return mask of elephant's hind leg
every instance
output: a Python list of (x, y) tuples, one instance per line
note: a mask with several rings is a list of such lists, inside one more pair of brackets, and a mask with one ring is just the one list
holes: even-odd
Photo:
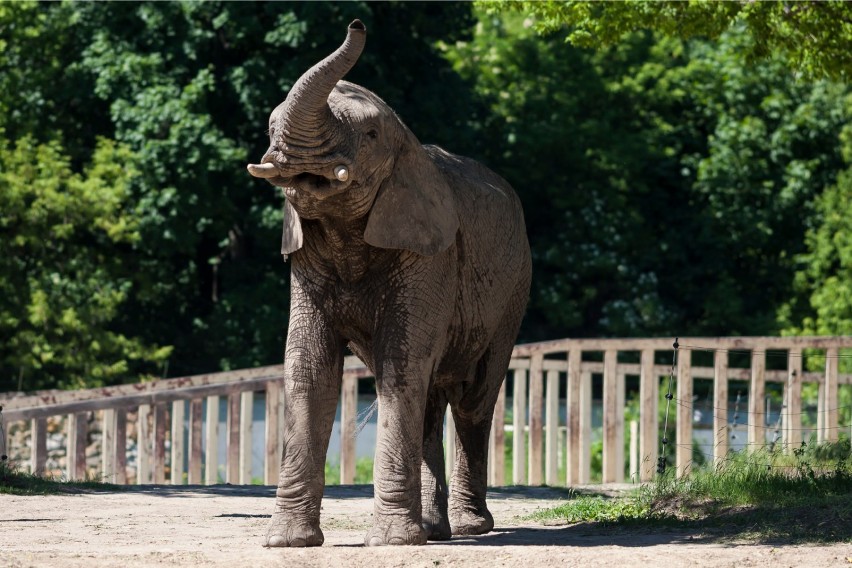
[(447, 402), (445, 390), (432, 387), (429, 392), (424, 416), (423, 457), (421, 471), (422, 526), (427, 532), (428, 540), (449, 540), (452, 534), (448, 514), (448, 490), (446, 482), (444, 454), (442, 441), (443, 437), (443, 425)]
[(493, 529), (494, 522), (486, 504), (488, 446), (494, 408), (510, 359), (523, 310), (512, 309), (504, 316), (503, 323), (477, 366), (473, 382), (467, 386), (460, 400), (453, 407), (457, 436), (457, 457), (450, 485), (449, 514), (453, 535), (474, 535), (487, 533)]

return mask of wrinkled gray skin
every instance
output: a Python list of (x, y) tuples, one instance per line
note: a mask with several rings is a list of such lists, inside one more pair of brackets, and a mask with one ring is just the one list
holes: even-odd
[[(366, 545), (414, 544), (491, 531), (494, 521), (486, 506), (486, 460), (492, 414), (528, 298), (531, 264), (521, 205), (506, 181), (478, 163), (420, 143), (383, 101), (366, 89), (339, 79), (354, 65), (363, 48), (367, 31), (358, 19), (350, 25), (345, 44), (302, 76), (270, 118), (270, 146), (259, 164), (247, 166), (251, 174), (282, 188), (286, 197), (282, 253), (292, 257), (292, 300), (285, 358), (285, 414), (283, 454), (274, 512), (267, 536), (266, 546), (315, 546), (324, 542), (319, 525), (325, 458), (341, 385), (343, 355), (346, 344), (375, 372), (378, 395), (378, 428), (374, 480), (375, 485), (374, 524), (365, 537)], [(456, 422), (458, 452), (449, 493), (443, 474), (442, 425), (448, 402)]]

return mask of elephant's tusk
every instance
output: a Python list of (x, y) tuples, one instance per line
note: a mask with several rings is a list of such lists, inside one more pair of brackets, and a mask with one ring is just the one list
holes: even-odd
[(275, 177), (279, 175), (278, 167), (271, 163), (265, 163), (261, 164), (249, 164), (247, 168), (250, 174), (255, 177), (267, 179)]
[(344, 182), (348, 180), (349, 174), (347, 168), (342, 165), (338, 165), (334, 170), (335, 177), (340, 181)]

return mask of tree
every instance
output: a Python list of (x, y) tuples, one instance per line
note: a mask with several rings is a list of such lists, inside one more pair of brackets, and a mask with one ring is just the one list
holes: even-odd
[(536, 28), (542, 31), (554, 31), (566, 26), (571, 28), (566, 40), (577, 47), (597, 48), (611, 46), (621, 42), (625, 35), (640, 30), (652, 30), (666, 36), (684, 39), (699, 37), (716, 40), (725, 32), (736, 26), (744, 27), (751, 39), (745, 46), (746, 59), (751, 62), (768, 58), (777, 51), (783, 53), (790, 67), (812, 77), (828, 76), (836, 79), (852, 77), (852, 7), (844, 0), (833, 0), (813, 2), (755, 2), (740, 0), (731, 2), (626, 0), (621, 2), (606, 2), (549, 0), (540, 2), (524, 2), (516, 0), (497, 0), (479, 2), (494, 11), (511, 9), (534, 15)]
[(0, 334), (5, 339), (0, 346), (0, 390), (60, 387), (68, 388), (108, 384), (132, 371), (138, 376), (154, 370), (170, 354), (171, 347), (158, 347), (116, 331), (116, 324), (134, 287), (132, 271), (115, 256), (120, 249), (129, 254), (138, 239), (138, 219), (129, 201), (128, 181), (133, 175), (133, 158), (127, 149), (103, 138), (98, 141), (92, 162), (82, 175), (73, 172), (59, 139), (42, 145), (25, 136), (13, 148), (4, 143), (0, 148), (0, 275)]
[(836, 141), (849, 116), (843, 107), (849, 88), (829, 81), (793, 82), (784, 73), (784, 62), (773, 58), (750, 65), (742, 57), (747, 38), (739, 29), (726, 33), (716, 42), (657, 38), (648, 32), (632, 34), (617, 45), (594, 51), (564, 45), (565, 31), (542, 38), (536, 35), (527, 18), (513, 14), (483, 16), (472, 41), (443, 46), (458, 72), (468, 79), (490, 107), (477, 121), (483, 138), (492, 141), (484, 158), (518, 189), (524, 202), (534, 257), (534, 290), (525, 331), (526, 338), (610, 335), (762, 334), (777, 331), (776, 309), (791, 296), (795, 254), (803, 251), (803, 235), (814, 219), (812, 203), (843, 165)]

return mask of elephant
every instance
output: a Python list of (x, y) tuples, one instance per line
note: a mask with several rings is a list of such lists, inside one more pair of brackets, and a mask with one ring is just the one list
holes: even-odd
[[(250, 174), (284, 190), (283, 256), (291, 262), (291, 307), (284, 362), (282, 458), (273, 514), (264, 545), (270, 547), (320, 546), (325, 539), (319, 525), (326, 454), (341, 388), (343, 359), (347, 346), (375, 375), (378, 406), (373, 525), (365, 536), (365, 545), (417, 544), (489, 532), (495, 523), (486, 505), (487, 449), (493, 411), (529, 297), (531, 258), (520, 199), (506, 181), (478, 162), (420, 142), (384, 101), (366, 88), (341, 80), (358, 60), (366, 41), (366, 26), (357, 19), (350, 24), (342, 46), (304, 73), (269, 117), (269, 147), (258, 164), (247, 165)], [(448, 404), (457, 426), (457, 457), (449, 486), (444, 476), (443, 423)]]

